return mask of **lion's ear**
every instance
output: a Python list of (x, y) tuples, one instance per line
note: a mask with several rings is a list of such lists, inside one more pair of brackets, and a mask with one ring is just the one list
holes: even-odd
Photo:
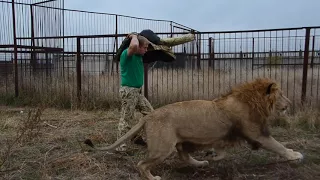
[(269, 95), (277, 90), (277, 84), (273, 83), (271, 83), (267, 88), (266, 94)]

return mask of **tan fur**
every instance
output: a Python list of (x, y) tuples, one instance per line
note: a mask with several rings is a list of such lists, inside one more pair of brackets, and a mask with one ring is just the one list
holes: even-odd
[(180, 158), (187, 163), (197, 166), (204, 166), (208, 165), (208, 161), (199, 161), (192, 158), (189, 153), (198, 150), (203, 150), (209, 148), (214, 148), (218, 154), (213, 160), (218, 160), (223, 159), (225, 154), (224, 149), (236, 145), (240, 142), (245, 141), (255, 149), (261, 147), (278, 154), (287, 159), (292, 160), (302, 159), (304, 157), (299, 153), (286, 148), (272, 137), (269, 132), (267, 119), (270, 115), (284, 112), (287, 108), (290, 102), (283, 94), (279, 86), (273, 81), (269, 79), (256, 79), (255, 81), (243, 84), (237, 87), (233, 88), (231, 92), (223, 96), (212, 101), (200, 100), (196, 100), (179, 102), (167, 105), (157, 109), (145, 117), (125, 135), (113, 144), (107, 147), (101, 148), (95, 148), (101, 150), (113, 150), (123, 142), (131, 138), (136, 134), (144, 127), (147, 138), (148, 150), (148, 159), (138, 162), (138, 167), (143, 178), (154, 180), (162, 179), (158, 176), (154, 176), (150, 173), (150, 169), (164, 160), (175, 150), (177, 150)]

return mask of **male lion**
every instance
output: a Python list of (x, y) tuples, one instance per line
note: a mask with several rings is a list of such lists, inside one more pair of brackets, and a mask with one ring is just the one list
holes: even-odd
[[(188, 154), (197, 150), (203, 150), (207, 148), (213, 148), (217, 151), (218, 155), (214, 160), (219, 160), (223, 158), (225, 153), (222, 149), (235, 145), (239, 142), (245, 141), (255, 149), (261, 147), (278, 154), (283, 157), (289, 160), (300, 160), (303, 158), (302, 154), (286, 148), (272, 137), (269, 132), (267, 119), (270, 115), (286, 111), (290, 102), (288, 98), (284, 96), (276, 82), (266, 78), (261, 78), (251, 82), (245, 83), (237, 87), (233, 88), (231, 92), (221, 97), (211, 101), (201, 100), (195, 100), (173, 103), (157, 109), (148, 115), (142, 118), (138, 124), (133, 127), (130, 131), (110, 146), (102, 148), (94, 148), (100, 150), (113, 150), (122, 143), (135, 135), (144, 127), (147, 138), (148, 152), (148, 158), (139, 162), (137, 166), (142, 176), (150, 180), (157, 180), (162, 179), (158, 176), (154, 176), (150, 173), (150, 169), (157, 164), (163, 161), (176, 149), (181, 159), (187, 163), (196, 166), (204, 166), (208, 165), (208, 161), (198, 161)], [(89, 144), (90, 140), (85, 142)]]

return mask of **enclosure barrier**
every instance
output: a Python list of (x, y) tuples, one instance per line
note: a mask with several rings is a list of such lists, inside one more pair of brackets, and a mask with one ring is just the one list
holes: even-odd
[[(13, 7), (11, 2), (0, 1), (1, 9), (13, 9), (0, 11), (5, 14), (13, 14), (1, 19), (0, 24), (7, 28), (0, 30), (0, 58), (1, 92), (3, 96), (11, 95), (44, 99), (55, 105), (61, 103), (67, 106), (90, 104), (94, 107), (102, 107), (119, 104), (118, 91), (120, 83), (118, 62), (113, 61), (115, 52), (120, 45), (124, 37), (130, 32), (138, 32), (144, 29), (152, 29), (162, 38), (173, 37), (188, 33), (193, 29), (171, 21), (136, 18), (127, 16), (62, 9), (61, 1), (54, 4), (17, 4)], [(155, 107), (178, 101), (196, 99), (212, 99), (229, 91), (234, 85), (260, 77), (269, 77), (278, 81), (287, 97), (292, 100), (294, 109), (303, 105), (319, 108), (319, 62), (320, 54), (319, 27), (300, 27), (292, 28), (233, 31), (211, 32), (196, 32), (196, 41), (172, 47), (176, 57), (176, 61), (172, 63), (156, 62), (145, 65), (145, 84), (142, 91)], [(19, 27), (9, 24), (16, 21)], [(15, 7), (20, 11), (13, 13)]]

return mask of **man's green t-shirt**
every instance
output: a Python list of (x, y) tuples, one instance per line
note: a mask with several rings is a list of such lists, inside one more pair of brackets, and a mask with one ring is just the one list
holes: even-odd
[(129, 56), (127, 54), (128, 48), (127, 47), (122, 53), (120, 57), (120, 61), (121, 81), (121, 86), (126, 86), (139, 88), (142, 87), (144, 79), (144, 68), (142, 58), (142, 57), (143, 56), (134, 54), (135, 55)]

